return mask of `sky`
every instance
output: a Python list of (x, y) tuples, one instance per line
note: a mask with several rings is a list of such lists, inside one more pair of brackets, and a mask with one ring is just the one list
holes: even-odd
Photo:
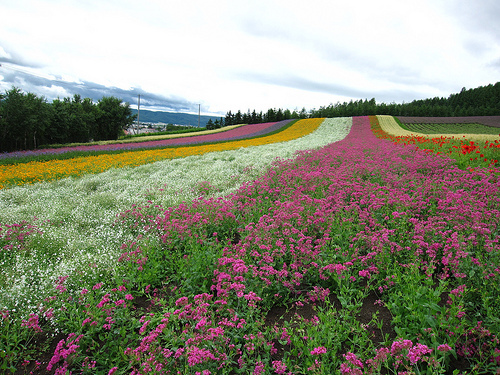
[(253, 110), (266, 112), (270, 108), (307, 110), (346, 101), (375, 98), (377, 102), (398, 103), (434, 97), (446, 97), (463, 89), (495, 84), (500, 78), (500, 1), (494, 0), (189, 0), (0, 0), (0, 93), (13, 87), (45, 97), (49, 102), (78, 94), (97, 101), (104, 96), (115, 96), (137, 108), (139, 94), (141, 109), (177, 112), (222, 115), (228, 112)]

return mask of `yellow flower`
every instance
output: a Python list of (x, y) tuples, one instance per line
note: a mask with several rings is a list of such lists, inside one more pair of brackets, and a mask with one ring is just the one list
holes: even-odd
[(301, 119), (284, 130), (275, 134), (252, 139), (247, 139), (211, 144), (187, 146), (125, 152), (116, 154), (105, 154), (61, 160), (55, 160), (23, 163), (11, 165), (0, 166), (0, 189), (12, 185), (18, 185), (59, 179), (71, 176), (80, 176), (84, 174), (97, 174), (112, 168), (134, 167), (165, 159), (171, 159), (214, 152), (288, 141), (302, 137), (316, 130), (323, 121), (323, 118)]

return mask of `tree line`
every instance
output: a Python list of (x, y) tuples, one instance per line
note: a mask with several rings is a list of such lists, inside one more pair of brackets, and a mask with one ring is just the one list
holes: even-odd
[[(82, 99), (78, 94), (71, 98), (57, 99), (50, 103), (44, 98), (31, 93), (25, 93), (17, 88), (13, 88), (0, 95), (0, 152), (34, 149), (47, 144), (81, 143), (85, 142), (116, 139), (123, 134), (123, 130), (130, 126), (135, 118), (128, 104), (115, 97), (104, 97), (95, 104), (90, 98)], [(307, 111), (304, 107), (299, 111), (295, 110), (270, 108), (265, 112), (247, 111), (227, 112), (224, 118), (207, 123), (207, 130), (237, 124), (251, 124), (267, 122), (276, 122), (289, 119), (298, 119), (320, 117), (343, 117), (375, 115), (447, 117), (454, 116), (483, 116), (500, 115), (500, 82), (496, 83), (471, 89), (464, 88), (458, 93), (452, 94), (447, 98), (436, 97), (422, 100), (415, 100), (409, 103), (377, 103), (375, 98), (332, 104)]]
[(222, 126), (241, 124), (252, 124), (270, 122), (277, 122), (290, 119), (301, 119), (310, 117), (310, 113), (308, 113), (304, 107), (300, 112), (295, 111), (291, 111), (288, 109), (282, 110), (284, 109), (269, 108), (266, 113), (261, 111), (257, 113), (254, 109), (251, 113), (249, 109), (246, 113), (242, 113), (239, 109), (234, 115), (231, 111), (227, 111), (225, 118), (221, 120)]
[(0, 152), (7, 152), (34, 149), (49, 144), (84, 143), (92, 140), (96, 141), (117, 139), (123, 134), (123, 130), (130, 126), (136, 117), (132, 113), (128, 103), (123, 103), (121, 99), (113, 97), (104, 97), (95, 103), (89, 98), (82, 99), (80, 95), (75, 95), (71, 98), (57, 99), (50, 103), (44, 98), (32, 93), (25, 93), (15, 87), (0, 95)]
[(290, 119), (325, 117), (343, 117), (375, 115), (410, 116), (441, 117), (464, 116), (487, 116), (500, 115), (500, 82), (468, 90), (464, 88), (458, 93), (452, 94), (447, 98), (436, 97), (422, 100), (415, 100), (409, 103), (376, 103), (375, 98), (332, 104), (307, 111), (303, 108), (300, 112), (278, 109), (269, 109), (266, 113), (254, 111), (243, 113), (239, 111), (234, 114), (229, 111), (226, 115), (224, 125), (230, 125), (244, 123), (250, 123), (272, 122)]

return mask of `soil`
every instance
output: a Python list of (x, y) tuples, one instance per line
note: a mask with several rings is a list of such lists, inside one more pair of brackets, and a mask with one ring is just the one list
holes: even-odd
[[(397, 337), (396, 333), (391, 323), (392, 317), (390, 311), (385, 307), (374, 303), (381, 298), (372, 290), (364, 300), (360, 311), (357, 318), (360, 323), (365, 324), (367, 329), (373, 332), (371, 339), (376, 348), (384, 346), (385, 339), (384, 335), (388, 335), (389, 342), (394, 341)], [(315, 304), (309, 303), (302, 306), (293, 305), (291, 308), (280, 306), (273, 307), (268, 313), (265, 320), (265, 326), (283, 326), (284, 322), (290, 322), (297, 315), (309, 320), (317, 315)], [(47, 351), (40, 354), (38, 360), (40, 364), (31, 363), (25, 368), (20, 368), (14, 375), (30, 374), (49, 375), (55, 373), (52, 371), (47, 371), (46, 368), (52, 356), (59, 341), (67, 336), (61, 334), (50, 339), (50, 344)], [(135, 299), (134, 305), (139, 313), (155, 311), (154, 301), (144, 298)], [(459, 373), (470, 369), (470, 365), (466, 358), (459, 358), (459, 360), (452, 364), (445, 375), (452, 375), (454, 370), (459, 370)], [(291, 348), (287, 345), (282, 345), (276, 339), (274, 345), (278, 352), (271, 356), (273, 361), (283, 359), (284, 355)], [(383, 322), (380, 330), (376, 325), (368, 325), (372, 319), (373, 314), (378, 314), (378, 320)], [(329, 298), (333, 303), (335, 309), (339, 310), (342, 308), (340, 303), (336, 296), (332, 293)], [(40, 347), (48, 341), (47, 337), (39, 336), (37, 346)], [(384, 370), (381, 375), (388, 373)]]
[[(385, 341), (384, 334), (388, 336), (389, 342), (392, 342), (398, 337), (391, 323), (392, 319), (392, 315), (386, 307), (374, 303), (381, 298), (372, 290), (364, 300), (360, 312), (357, 317), (359, 322), (366, 325), (368, 330), (372, 331), (372, 335), (371, 339), (376, 347), (382, 347)], [(313, 303), (298, 307), (296, 306), (288, 309), (284, 307), (275, 307), (270, 310), (265, 321), (266, 325), (271, 326), (275, 325), (282, 326), (285, 321), (291, 321), (297, 314), (306, 319), (311, 319), (317, 314)], [(450, 365), (445, 375), (453, 375), (455, 370), (459, 370), (459, 373), (468, 373), (465, 371), (470, 370), (470, 364), (466, 358), (460, 358)], [(282, 360), (286, 351), (290, 349), (288, 345), (282, 345), (277, 341), (275, 341), (275, 348), (279, 351), (272, 356), (272, 360)], [(369, 325), (373, 315), (378, 313), (378, 320), (383, 322), (381, 329), (373, 325)], [(335, 295), (331, 294), (329, 298), (334, 303), (334, 307), (338, 310), (342, 308), (340, 303)], [(382, 369), (381, 375), (388, 374), (387, 370)]]
[[(397, 336), (391, 324), (392, 316), (390, 312), (386, 307), (377, 305), (374, 303), (380, 299), (373, 290), (365, 299), (357, 318), (360, 323), (366, 325), (366, 329), (372, 331), (372, 335), (371, 339), (376, 347), (382, 347), (385, 341), (384, 334), (389, 334), (388, 339), (392, 342)], [(267, 315), (265, 322), (266, 326), (283, 326), (285, 321), (291, 321), (297, 315), (309, 320), (317, 315), (314, 302), (300, 306), (295, 306), (288, 309), (282, 306), (272, 308)], [(284, 354), (288, 348), (276, 341), (275, 346), (279, 351), (273, 356), (273, 360), (279, 360), (283, 359)], [(381, 329), (373, 325), (369, 325), (374, 313), (378, 313), (378, 319), (383, 322)], [(335, 294), (330, 294), (329, 298), (333, 303), (335, 309), (339, 310), (342, 308), (340, 303)]]

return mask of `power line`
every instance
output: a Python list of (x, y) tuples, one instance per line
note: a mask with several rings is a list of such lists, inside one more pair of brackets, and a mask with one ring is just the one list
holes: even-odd
[(140, 94), (138, 94), (138, 108), (137, 125), (136, 134), (139, 134), (139, 130), (140, 122), (139, 124), (140, 108)]

